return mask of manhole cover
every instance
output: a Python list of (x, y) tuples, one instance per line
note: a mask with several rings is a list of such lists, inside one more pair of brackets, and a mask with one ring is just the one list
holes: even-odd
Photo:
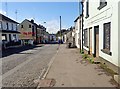
[(41, 87), (53, 87), (54, 86), (56, 82), (55, 79), (41, 79), (43, 80), (39, 80), (38, 85), (39, 89)]

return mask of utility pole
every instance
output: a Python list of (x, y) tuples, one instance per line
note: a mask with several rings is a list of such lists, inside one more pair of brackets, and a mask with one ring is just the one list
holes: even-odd
[(61, 28), (61, 15), (60, 17), (60, 43), (62, 41), (62, 37)]
[(5, 4), (6, 12), (6, 16), (8, 16), (8, 5), (6, 0)]
[(61, 32), (61, 15), (60, 18), (60, 37), (62, 35)]
[(15, 11), (16, 17), (16, 23), (17, 21), (17, 17), (18, 11), (17, 10)]

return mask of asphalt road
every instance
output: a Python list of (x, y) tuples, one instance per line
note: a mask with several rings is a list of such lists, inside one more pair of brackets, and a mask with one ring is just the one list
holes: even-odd
[(56, 53), (58, 48), (58, 44), (53, 44), (55, 45), (45, 45), (42, 47), (39, 46), (30, 48), (29, 49), (25, 48), (27, 50), (24, 50), (21, 48), (23, 51), (18, 51), (17, 48), (12, 50), (11, 48), (10, 52), (11, 50), (10, 54), (13, 50), (15, 50), (18, 52), (14, 52), (10, 55), (5, 56), (1, 59), (2, 61), (2, 86), (5, 87), (35, 87), (36, 85), (34, 84), (34, 80), (38, 79), (42, 71), (45, 67), (47, 67), (48, 64), (52, 58)]

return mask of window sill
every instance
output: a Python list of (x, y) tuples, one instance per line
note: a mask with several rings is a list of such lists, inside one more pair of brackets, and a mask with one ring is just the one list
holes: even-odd
[(101, 49), (101, 51), (111, 56), (112, 56), (112, 52), (108, 51), (110, 50), (105, 49)]
[(87, 48), (89, 48), (89, 46), (87, 46), (83, 45)]
[(101, 5), (96, 9), (100, 10), (106, 6), (108, 4), (104, 4), (102, 5)]

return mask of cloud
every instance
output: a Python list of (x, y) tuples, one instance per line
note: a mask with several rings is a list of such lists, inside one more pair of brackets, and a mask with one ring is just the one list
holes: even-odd
[(4, 15), (6, 15), (6, 12), (2, 10), (0, 10), (0, 13)]
[(58, 33), (56, 32), (60, 29), (59, 26), (59, 21), (57, 20), (50, 20), (52, 21), (47, 21), (45, 25), (47, 27), (47, 31), (50, 33)]

